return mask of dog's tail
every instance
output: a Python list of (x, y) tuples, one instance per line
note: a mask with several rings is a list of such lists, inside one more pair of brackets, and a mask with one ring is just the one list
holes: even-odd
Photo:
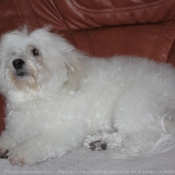
[[(170, 150), (171, 149), (175, 148), (175, 121), (172, 121), (170, 116), (168, 117), (166, 114), (162, 117), (161, 124), (164, 131), (164, 133), (158, 140), (150, 150), (147, 150), (149, 151), (140, 156), (148, 157), (146, 156), (151, 156), (156, 154), (163, 153)], [(166, 118), (170, 118), (168, 119)]]
[(149, 157), (154, 156), (154, 155), (163, 153), (168, 151), (174, 148), (175, 148), (175, 134), (169, 134), (162, 136), (155, 144), (152, 148), (145, 152), (137, 155), (128, 156), (131, 158), (138, 159), (144, 157)]
[(167, 134), (163, 136), (162, 136), (150, 150), (147, 151), (149, 152), (143, 153), (144, 154), (139, 156), (142, 156), (146, 157), (161, 153), (163, 153), (172, 149), (175, 148), (175, 134)]
[[(162, 133), (161, 136), (159, 132), (152, 133), (154, 132), (152, 131), (151, 130), (149, 134), (148, 131), (148, 130), (144, 133), (148, 133), (146, 139), (148, 141), (149, 141), (149, 139), (151, 144), (144, 150), (146, 151), (142, 150), (139, 154), (138, 152), (135, 154), (130, 151), (129, 152), (121, 149), (122, 150), (116, 151), (118, 152), (111, 157), (115, 157), (115, 159), (124, 159), (129, 158), (134, 159), (138, 159), (144, 157), (149, 157), (158, 154), (166, 152), (172, 149), (175, 149), (175, 122), (173, 118), (172, 120), (172, 117), (166, 114), (162, 117), (161, 124), (162, 129)], [(135, 138), (135, 141), (139, 140), (141, 141), (144, 136), (142, 134), (138, 133), (139, 134), (134, 134)], [(127, 147), (131, 146), (130, 145), (130, 141), (129, 144), (124, 145)], [(132, 144), (133, 137), (131, 137), (131, 142)], [(147, 144), (145, 141), (144, 146), (142, 143), (143, 147)], [(151, 140), (153, 140), (155, 140), (151, 142)], [(144, 138), (143, 141), (144, 143)]]
[(111, 159), (111, 158), (114, 159), (122, 159), (133, 160), (142, 159), (142, 158), (154, 156), (154, 155), (163, 153), (168, 151), (174, 148), (175, 148), (175, 134), (168, 134), (160, 138), (152, 148), (142, 153), (138, 154), (132, 154), (119, 150), (115, 151), (117, 152), (112, 151), (108, 152), (108, 156), (107, 157)]
[(118, 150), (115, 155), (114, 151), (112, 154), (112, 158), (117, 159), (138, 159), (146, 157), (149, 157), (158, 154), (166, 152), (172, 149), (175, 149), (175, 121), (168, 121), (168, 122), (164, 120), (166, 118), (163, 118), (162, 121), (162, 127), (164, 131), (164, 133), (159, 137), (158, 141), (156, 141), (152, 147), (146, 151), (144, 151), (138, 154), (134, 154), (126, 152), (127, 151)]

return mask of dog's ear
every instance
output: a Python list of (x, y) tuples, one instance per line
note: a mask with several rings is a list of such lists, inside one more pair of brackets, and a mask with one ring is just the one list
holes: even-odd
[(56, 46), (56, 52), (59, 52), (63, 57), (63, 61), (67, 70), (68, 79), (65, 84), (67, 89), (68, 88), (72, 90), (75, 91), (81, 88), (82, 80), (84, 76), (84, 73), (81, 62), (82, 58), (86, 56), (85, 55), (79, 51), (72, 45), (68, 43), (66, 39), (65, 39), (61, 36), (52, 33), (51, 36), (51, 44), (54, 43), (56, 43), (57, 44), (53, 46)]
[(84, 75), (80, 61), (79, 57), (81, 57), (81, 53), (80, 53), (77, 51), (71, 51), (71, 52), (66, 54), (66, 58), (65, 63), (67, 70), (68, 78), (68, 82), (66, 84), (68, 87), (75, 91), (78, 90), (81, 86), (82, 79), (84, 76)]

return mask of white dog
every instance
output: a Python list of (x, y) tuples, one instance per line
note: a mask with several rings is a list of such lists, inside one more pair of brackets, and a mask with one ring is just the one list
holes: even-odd
[(173, 147), (175, 142), (175, 69), (170, 65), (163, 63), (157, 63), (153, 61), (141, 58), (117, 56), (110, 59), (88, 57), (69, 44), (61, 37), (49, 32), (46, 28), (36, 30), (30, 33), (25, 28), (21, 31), (15, 31), (5, 34), (2, 38), (0, 48), (0, 89), (6, 100), (6, 129), (2, 134), (0, 140), (0, 154), (2, 159), (7, 157), (12, 164), (33, 164), (53, 157), (60, 156), (83, 145), (83, 146), (93, 150), (115, 149), (114, 154), (116, 158), (123, 158), (139, 156), (146, 156), (165, 151)]

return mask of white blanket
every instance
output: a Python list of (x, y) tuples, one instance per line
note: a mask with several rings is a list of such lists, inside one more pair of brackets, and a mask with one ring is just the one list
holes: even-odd
[(175, 149), (162, 154), (156, 155), (152, 157), (147, 158), (143, 158), (139, 160), (119, 160), (107, 159), (105, 158), (108, 154), (112, 152), (112, 150), (110, 150), (99, 152), (84, 150), (86, 149), (82, 148), (78, 150), (61, 157), (46, 161), (36, 165), (30, 166), (24, 165), (26, 166), (14, 166), (10, 165), (9, 161), (5, 159), (0, 159), (0, 175), (29, 175), (37, 174), (38, 175), (42, 174), (45, 175), (63, 175), (61, 174), (68, 175), (72, 174), (77, 175), (87, 175), (91, 174), (96, 175), (121, 174), (126, 174), (130, 175), (135, 174), (164, 175), (175, 175)]

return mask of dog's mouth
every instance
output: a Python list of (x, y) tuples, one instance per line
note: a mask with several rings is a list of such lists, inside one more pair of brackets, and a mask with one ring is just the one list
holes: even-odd
[(28, 72), (24, 69), (18, 69), (17, 71), (16, 69), (15, 75), (19, 77), (24, 77), (28, 75)]
[(34, 71), (33, 73), (31, 66), (28, 65), (28, 62), (23, 61), (25, 60), (19, 59), (14, 59), (12, 63), (13, 67), (13, 71), (11, 76), (12, 80), (12, 81), (16, 87), (17, 89), (22, 90), (30, 90), (28, 89), (36, 91), (37, 86), (35, 76), (33, 75)]

